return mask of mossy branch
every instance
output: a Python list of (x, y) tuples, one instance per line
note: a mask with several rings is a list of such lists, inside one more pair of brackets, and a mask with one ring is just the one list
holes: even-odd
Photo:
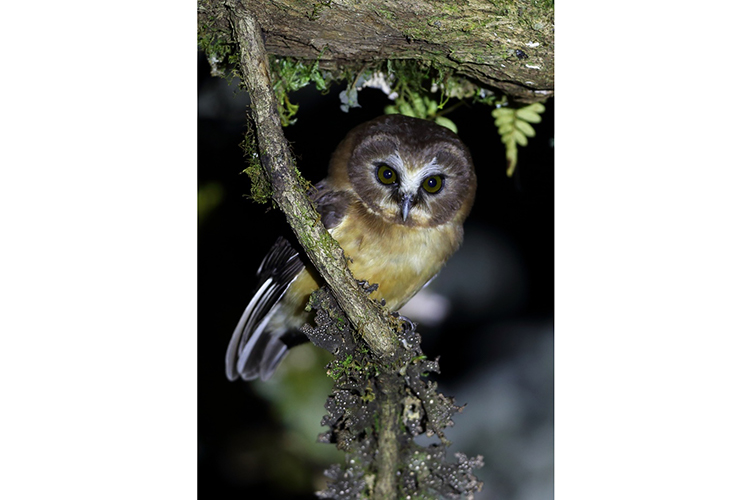
[(271, 183), (274, 200), (282, 211), (304, 250), (324, 280), (330, 285), (337, 300), (355, 327), (378, 356), (389, 359), (394, 353), (390, 322), (387, 313), (366, 297), (361, 287), (348, 270), (343, 252), (325, 228), (309, 198), (294, 165), (294, 159), (284, 135), (272, 87), (271, 75), (259, 25), (256, 20), (237, 4), (227, 3), (240, 55), (240, 69), (242, 80), (251, 98), (251, 114), (254, 124), (260, 161)]
[[(236, 5), (228, 4), (233, 29), (239, 46), (241, 75), (252, 101), (251, 112), (255, 127), (261, 163), (269, 178), (273, 189), (273, 198), (283, 212), (304, 250), (332, 291), (339, 305), (376, 355), (387, 363), (391, 361), (396, 351), (388, 313), (368, 298), (349, 270), (342, 250), (325, 228), (306, 193), (294, 166), (293, 157), (284, 135), (274, 96), (267, 55), (264, 48), (260, 26), (254, 18)], [(379, 445), (383, 467), (377, 481), (375, 498), (388, 499), (396, 497), (395, 466), (398, 462), (396, 436), (397, 419), (395, 407), (397, 403), (389, 390), (384, 407), (392, 409), (384, 423), (388, 427), (382, 430)]]
[[(265, 44), (269, 53), (275, 56), (290, 56), (300, 60), (318, 62), (320, 69), (339, 74), (346, 71), (358, 72), (361, 68), (389, 60), (415, 60), (475, 81), (483, 87), (496, 89), (522, 103), (543, 101), (554, 94), (554, 0), (464, 0), (460, 1), (412, 0), (405, 2), (385, 0), (253, 0), (242, 2), (264, 28)], [(219, 0), (200, 0), (199, 26), (212, 26), (211, 30), (221, 30), (228, 23)], [(213, 39), (208, 36), (203, 45), (212, 43)], [(221, 58), (224, 52), (216, 50), (216, 57)]]

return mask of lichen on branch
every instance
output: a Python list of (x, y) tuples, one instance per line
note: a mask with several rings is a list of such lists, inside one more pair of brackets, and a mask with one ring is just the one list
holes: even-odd
[[(430, 373), (439, 373), (438, 362), (427, 360), (420, 347), (421, 338), (411, 323), (406, 323), (397, 333), (397, 357), (386, 367), (357, 339), (348, 322), (340, 320), (343, 315), (328, 289), (322, 288), (313, 294), (311, 305), (316, 311), (316, 327), (305, 325), (303, 331), (313, 343), (332, 352), (335, 357), (328, 365), (328, 374), (334, 381), (334, 388), (326, 404), (327, 415), (321, 422), (330, 429), (319, 436), (319, 442), (334, 444), (346, 453), (345, 468), (335, 464), (326, 471), (330, 485), (317, 496), (339, 500), (361, 498), (470, 498), (483, 487), (472, 471), (484, 465), (482, 456), (469, 459), (464, 454), (456, 453), (457, 462), (449, 460), (447, 450), (449, 444), (443, 429), (453, 425), (452, 416), (464, 408), (456, 406), (454, 400), (438, 392), (436, 383), (425, 378)], [(437, 437), (439, 441), (425, 446), (418, 445), (413, 439), (423, 434)], [(391, 480), (387, 490), (378, 491), (383, 475)]]

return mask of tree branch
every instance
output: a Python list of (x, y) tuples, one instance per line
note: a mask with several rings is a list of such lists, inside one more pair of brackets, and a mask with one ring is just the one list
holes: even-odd
[(382, 375), (378, 384), (380, 392), (386, 396), (380, 407), (380, 429), (378, 435), (378, 452), (376, 458), (376, 469), (378, 473), (378, 479), (375, 486), (374, 499), (389, 499), (396, 498), (397, 489), (396, 480), (397, 469), (399, 462), (399, 452), (397, 436), (399, 408), (399, 395), (394, 389), (398, 381), (392, 379), (394, 375), (389, 373)]
[[(484, 87), (498, 90), (518, 101), (528, 103), (546, 100), (554, 94), (554, 0), (471, 0), (453, 1), (413, 0), (406, 2), (391, 0), (253, 0), (242, 2), (264, 30), (266, 48), (269, 54), (319, 62), (320, 68), (341, 76), (347, 71), (357, 74), (363, 67), (387, 60), (414, 60), (451, 71), (480, 83)], [(200, 26), (209, 24), (221, 31), (228, 22), (220, 5), (212, 0), (204, 0), (198, 15)]]
[(283, 132), (274, 97), (267, 56), (264, 48), (260, 26), (252, 15), (236, 4), (228, 3), (231, 22), (239, 45), (241, 76), (251, 98), (251, 115), (256, 128), (256, 134), (261, 163), (273, 187), (273, 198), (285, 215), (287, 220), (307, 255), (322, 277), (331, 288), (337, 301), (356, 329), (379, 357), (390, 358), (394, 353), (390, 322), (386, 313), (367, 297), (347, 267), (343, 251), (324, 227), (317, 212), (310, 201), (294, 167), (293, 157)]

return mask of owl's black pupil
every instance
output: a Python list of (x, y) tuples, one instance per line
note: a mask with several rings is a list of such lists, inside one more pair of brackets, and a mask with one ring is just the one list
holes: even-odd
[(429, 179), (428, 180), (428, 186), (432, 188), (433, 188), (437, 185), (437, 181), (434, 177)]
[(382, 173), (383, 177), (386, 179), (391, 179), (393, 175), (393, 171), (389, 169), (384, 169)]

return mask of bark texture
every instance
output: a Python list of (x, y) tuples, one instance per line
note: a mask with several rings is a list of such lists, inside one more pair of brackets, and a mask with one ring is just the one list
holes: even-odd
[(272, 87), (272, 81), (259, 25), (251, 13), (236, 5), (229, 8), (231, 24), (239, 42), (241, 76), (252, 100), (251, 112), (255, 127), (261, 163), (267, 174), (273, 189), (273, 198), (284, 213), (292, 229), (321, 276), (331, 287), (338, 302), (351, 321), (377, 355), (386, 359), (390, 358), (394, 352), (390, 323), (385, 312), (365, 296), (364, 292), (347, 267), (343, 251), (324, 227), (317, 212), (313, 206), (294, 167), (293, 157), (283, 132)]
[[(533, 102), (545, 100), (554, 94), (554, 0), (413, 0), (406, 2), (399, 0), (243, 0), (242, 6), (258, 20), (263, 32), (266, 48), (269, 54), (319, 62), (321, 68), (338, 74), (344, 71), (360, 71), (385, 60), (408, 59), (422, 61), (435, 67), (446, 69), (475, 81), (484, 87), (501, 91), (519, 102)], [(215, 29), (223, 29), (228, 23), (223, 5), (217, 2), (206, 1), (199, 10), (199, 24), (210, 24)]]

